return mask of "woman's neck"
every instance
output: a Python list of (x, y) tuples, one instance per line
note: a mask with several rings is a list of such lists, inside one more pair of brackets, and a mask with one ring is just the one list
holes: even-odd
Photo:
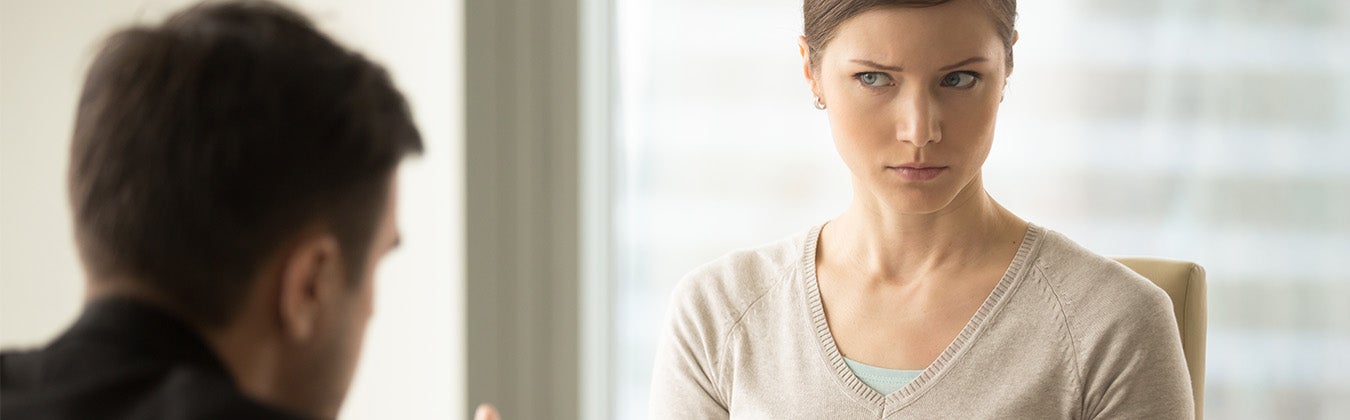
[(890, 209), (871, 195), (856, 194), (852, 204), (844, 214), (826, 225), (821, 235), (821, 252), (817, 258), (851, 267), (867, 278), (883, 281), (909, 282), (938, 277), (930, 274), (947, 273), (995, 262), (1008, 246), (1018, 244), (1026, 232), (1027, 224), (997, 203), (987, 194), (977, 176), (947, 207), (931, 213), (909, 214)]

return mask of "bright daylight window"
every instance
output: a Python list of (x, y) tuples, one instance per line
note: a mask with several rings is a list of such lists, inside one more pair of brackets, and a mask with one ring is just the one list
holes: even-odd
[[(1251, 0), (1038, 0), (1021, 2), (1016, 62), (984, 179), (993, 196), (1022, 217), (1060, 232), (1105, 255), (1154, 255), (1194, 261), (1206, 266), (1210, 283), (1206, 414), (1212, 418), (1327, 418), (1350, 411), (1350, 280), (1344, 260), (1350, 253), (1350, 46), (1350, 3), (1338, 0), (1265, 1)], [(615, 0), (616, 60), (613, 215), (614, 249), (618, 249), (613, 294), (611, 414), (616, 418), (644, 418), (652, 359), (671, 288), (686, 272), (729, 251), (786, 237), (841, 213), (851, 197), (849, 175), (833, 149), (824, 113), (812, 109), (795, 42), (801, 30), (800, 0)]]

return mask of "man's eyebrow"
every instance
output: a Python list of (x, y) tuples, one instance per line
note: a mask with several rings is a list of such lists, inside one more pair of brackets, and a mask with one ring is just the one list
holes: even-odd
[(950, 65), (945, 66), (939, 69), (941, 71), (945, 71), (950, 70), (970, 64), (989, 61), (988, 59), (982, 56), (975, 56)]
[(903, 68), (898, 66), (891, 66), (880, 64), (869, 60), (855, 59), (851, 61), (856, 63), (875, 68), (897, 72), (903, 72)]

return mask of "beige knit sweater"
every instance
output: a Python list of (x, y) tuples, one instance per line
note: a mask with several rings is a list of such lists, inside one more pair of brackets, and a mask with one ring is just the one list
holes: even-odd
[(906, 418), (1044, 419), (1117, 418), (1159, 419), (1192, 418), (1194, 412), (1189, 378), (1170, 301), (1163, 291), (1120, 264), (1087, 251), (1060, 234), (1032, 225), (1005, 274), (958, 336), (914, 382), (889, 395), (880, 395), (854, 376), (839, 353), (825, 319), (815, 275), (815, 252), (820, 226), (781, 242), (730, 254), (695, 270), (677, 285), (654, 367), (651, 406), (652, 418), (877, 419)]

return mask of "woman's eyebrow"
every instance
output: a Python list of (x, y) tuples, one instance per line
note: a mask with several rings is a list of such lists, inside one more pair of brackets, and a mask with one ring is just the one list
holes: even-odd
[(868, 60), (856, 59), (850, 60), (856, 63), (875, 68), (897, 72), (903, 72), (903, 68), (898, 66), (892, 66), (884, 65)]
[[(988, 61), (987, 57), (979, 56), (975, 56), (956, 63), (941, 67), (938, 71), (945, 71), (971, 64)], [(852, 62), (875, 68), (897, 72), (903, 72), (903, 68), (899, 66), (892, 66), (880, 64), (869, 60), (857, 59), (853, 59)]]
[(982, 56), (975, 56), (950, 65), (945, 66), (939, 69), (939, 71), (945, 71), (953, 69), (970, 64), (989, 61), (988, 59)]

